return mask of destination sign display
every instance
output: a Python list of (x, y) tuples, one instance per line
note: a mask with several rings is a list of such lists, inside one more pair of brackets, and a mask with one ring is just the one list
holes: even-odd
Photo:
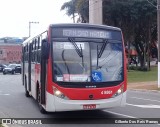
[(90, 30), (76, 29), (63, 29), (63, 36), (70, 37), (82, 37), (97, 38), (110, 38), (111, 34), (110, 32), (97, 30)]
[(74, 27), (70, 28), (69, 27), (67, 28), (54, 28), (53, 26), (52, 33), (52, 37), (55, 38), (60, 38), (73, 37), (77, 38), (75, 37), (80, 38), (92, 38), (105, 39), (109, 39), (122, 40), (122, 38), (121, 31), (116, 30), (98, 29), (99, 28), (95, 29), (97, 28), (93, 29), (92, 27), (92, 29), (90, 28), (86, 29), (88, 28), (72, 28)]
[(87, 38), (93, 38), (108, 39), (112, 39), (119, 40), (123, 39), (121, 37), (121, 33), (120, 31), (110, 30), (95, 29), (79, 28), (53, 28), (52, 31), (52, 37), (56, 38), (71, 37)]

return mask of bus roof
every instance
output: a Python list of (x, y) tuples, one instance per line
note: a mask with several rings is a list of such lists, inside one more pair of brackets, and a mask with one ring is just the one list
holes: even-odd
[(83, 23), (66, 23), (68, 24), (65, 23), (63, 24), (52, 24), (49, 26), (54, 27), (76, 27), (74, 26), (79, 27), (83, 27), (87, 28), (85, 27), (90, 28), (94, 28), (105, 29), (112, 30), (121, 31), (121, 29), (117, 27), (110, 26), (104, 25), (95, 24)]
[[(110, 26), (104, 25), (95, 24), (83, 23), (60, 23), (58, 24), (50, 24), (49, 27), (56, 28), (62, 28), (67, 27), (65, 28), (69, 27), (73, 27), (77, 26), (75, 27), (86, 28), (91, 28), (102, 29), (113, 30), (117, 31), (121, 31), (121, 29), (117, 27)], [(41, 32), (41, 33), (34, 36), (32, 36), (27, 39), (23, 42), (23, 45), (26, 45), (27, 42), (32, 39), (47, 31), (48, 29), (45, 30)]]

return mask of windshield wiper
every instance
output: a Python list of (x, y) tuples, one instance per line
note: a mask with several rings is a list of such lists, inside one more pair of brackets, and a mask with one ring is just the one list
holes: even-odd
[(106, 46), (109, 42), (109, 41), (105, 39), (103, 42), (104, 42), (99, 52), (98, 45), (97, 46), (97, 70), (99, 67), (98, 62), (99, 64), (99, 57), (100, 59), (102, 55), (106, 47)]
[[(101, 48), (99, 53), (98, 54), (98, 58), (102, 58), (101, 57), (104, 51), (107, 44), (109, 43), (108, 40), (104, 40), (103, 42), (104, 42)], [(98, 51), (98, 50), (97, 49), (97, 51)]]
[(75, 48), (76, 51), (80, 58), (81, 56), (82, 60), (82, 65), (84, 68), (84, 63), (83, 52), (81, 44), (80, 45), (80, 50), (79, 48), (73, 39), (74, 38), (68, 38), (68, 39), (72, 44)]
[[(74, 46), (77, 53), (80, 57), (83, 57), (82, 49), (81, 51), (75, 42), (74, 42), (73, 38), (68, 38), (68, 39), (73, 45)], [(80, 47), (81, 49), (81, 46)]]

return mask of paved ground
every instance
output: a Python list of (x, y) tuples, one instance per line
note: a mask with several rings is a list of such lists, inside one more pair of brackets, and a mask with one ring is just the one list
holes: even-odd
[[(18, 74), (14, 75), (6, 75), (0, 74), (0, 118), (45, 118), (50, 119), (49, 121), (51, 122), (56, 120), (56, 118), (70, 118), (70, 123), (68, 124), (62, 124), (64, 123), (64, 119), (59, 119), (56, 124), (42, 125), (38, 125), (38, 127), (62, 127), (66, 126), (71, 127), (76, 127), (74, 126), (83, 127), (85, 126), (90, 127), (124, 127), (159, 127), (159, 125), (157, 124), (104, 124), (108, 118), (114, 118), (118, 119), (125, 118), (134, 118), (140, 120), (140, 119), (149, 118), (160, 118), (160, 94), (157, 92), (148, 92), (131, 90), (131, 87), (135, 87), (137, 85), (135, 84), (130, 84), (128, 85), (130, 90), (128, 90), (127, 97), (127, 103), (126, 107), (119, 107), (111, 109), (108, 109), (100, 111), (85, 111), (69, 112), (53, 113), (45, 114), (45, 115), (40, 113), (39, 111), (37, 102), (32, 98), (26, 98), (24, 94), (24, 88), (21, 83), (21, 75)], [(9, 127), (15, 127), (26, 126), (26, 125), (9, 125)], [(36, 127), (33, 125), (27, 125), (29, 127)], [(145, 83), (141, 83), (141, 85), (145, 85)], [(148, 85), (151, 84), (152, 86), (152, 83), (147, 83)], [(74, 119), (78, 117), (78, 120)]]
[(158, 88), (158, 82), (156, 81), (152, 81), (148, 82), (142, 82), (132, 83), (128, 83), (128, 89), (134, 90), (132, 89), (141, 90), (155, 90), (160, 91), (160, 88)]

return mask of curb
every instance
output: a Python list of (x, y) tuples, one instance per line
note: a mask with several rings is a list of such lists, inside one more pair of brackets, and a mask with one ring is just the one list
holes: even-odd
[(153, 92), (160, 93), (160, 91), (156, 90), (152, 90), (142, 89), (128, 89), (134, 91), (135, 91), (148, 92)]

